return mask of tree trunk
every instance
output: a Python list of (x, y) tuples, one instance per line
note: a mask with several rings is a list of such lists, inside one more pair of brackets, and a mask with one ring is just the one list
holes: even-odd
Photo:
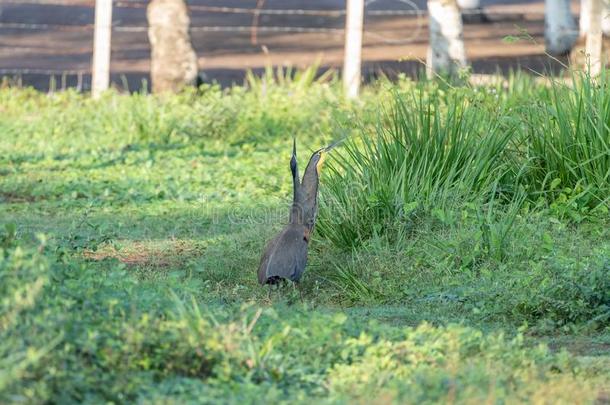
[(582, 0), (580, 14), (580, 36), (577, 43), (573, 48), (570, 56), (571, 64), (578, 69), (589, 70), (592, 76), (596, 76), (601, 70), (601, 66), (610, 62), (608, 59), (608, 49), (610, 49), (610, 39), (603, 37), (604, 25), (610, 21), (610, 1), (606, 0)]
[(587, 32), (589, 28), (590, 8), (590, 0), (581, 0), (580, 3), (579, 29), (579, 38), (585, 38)]
[(457, 0), (457, 3), (460, 8), (463, 9), (469, 10), (476, 9), (480, 8), (480, 0)]
[(603, 34), (607, 36), (610, 36), (610, 0), (602, 0), (602, 24), (601, 22)]
[(457, 0), (457, 4), (462, 11), (462, 19), (464, 24), (479, 24), (489, 22), (489, 21), (482, 8), (479, 0)]
[(429, 79), (437, 74), (447, 74), (452, 75), (456, 73), (467, 64), (464, 44), (463, 39), (463, 28), (461, 15), (456, 0), (428, 0), (429, 20), (429, 30), (430, 34), (427, 61), (427, 72)]
[[(581, 38), (585, 38), (587, 31), (588, 33), (589, 26), (590, 10), (589, 12), (590, 4), (590, 0), (581, 0), (580, 7), (580, 13), (579, 32)], [(610, 36), (610, 0), (602, 1), (602, 30), (604, 35)]]
[(586, 39), (585, 52), (587, 56), (591, 76), (597, 76), (601, 73), (602, 61), (602, 0), (590, 0), (589, 13), (589, 29), (586, 35)]
[(149, 26), (148, 34), (151, 47), (151, 72), (152, 88), (154, 93), (171, 92), (179, 92), (184, 86), (194, 84), (197, 76), (197, 58), (190, 41), (189, 30), (190, 21), (187, 7), (183, 0), (151, 0), (147, 10), (147, 15)]
[(546, 51), (553, 55), (563, 55), (569, 53), (576, 41), (578, 36), (575, 21), (572, 15), (570, 7), (570, 0), (545, 0), (545, 31)]

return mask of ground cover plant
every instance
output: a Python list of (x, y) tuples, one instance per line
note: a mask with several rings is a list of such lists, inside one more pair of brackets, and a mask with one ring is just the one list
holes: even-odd
[[(380, 81), (367, 87), (358, 102), (345, 101), (332, 76), (317, 80), (311, 70), (290, 75), (268, 71), (263, 78), (250, 77), (246, 86), (229, 89), (207, 86), (172, 97), (109, 93), (97, 101), (73, 92), (42, 94), (26, 89), (0, 88), (0, 403), (301, 403), (315, 401), (322, 403), (603, 403), (610, 398), (610, 98), (606, 76), (595, 82), (576, 74), (570, 83), (545, 86), (519, 74), (494, 87), (455, 86), (442, 82)], [(319, 147), (345, 137), (323, 168), (320, 214), (302, 286), (303, 300), (290, 288), (271, 294), (256, 284), (256, 270), (265, 241), (286, 222), (290, 195), (289, 157), (293, 135), (298, 139), (300, 160)]]

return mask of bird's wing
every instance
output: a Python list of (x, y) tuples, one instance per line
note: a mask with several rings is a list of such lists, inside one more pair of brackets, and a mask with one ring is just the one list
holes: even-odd
[(298, 282), (304, 272), (307, 263), (308, 245), (307, 241), (304, 239), (300, 239), (296, 244), (295, 253), (293, 258), (294, 262), (293, 273), (290, 278), (293, 281)]
[(298, 281), (305, 269), (307, 252), (307, 228), (302, 225), (288, 225), (275, 239), (270, 242), (263, 256), (259, 270), (259, 282), (264, 285), (270, 277), (280, 277), (294, 281)]
[(267, 243), (259, 266), (258, 273), (258, 277), (259, 283), (264, 285), (269, 277), (269, 269), (273, 261), (277, 246), (280, 239), (284, 231), (282, 231)]

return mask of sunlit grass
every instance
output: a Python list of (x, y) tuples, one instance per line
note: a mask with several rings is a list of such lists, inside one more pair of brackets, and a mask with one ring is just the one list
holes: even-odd
[[(109, 93), (97, 102), (74, 92), (46, 95), (23, 89), (0, 89), (0, 402), (271, 403), (440, 403), (579, 401), (589, 404), (602, 397), (610, 377), (606, 369), (610, 307), (610, 231), (604, 198), (604, 159), (575, 164), (561, 160), (566, 153), (591, 153), (605, 143), (588, 139), (593, 133), (608, 136), (598, 117), (605, 107), (606, 91), (592, 87), (544, 89), (526, 77), (509, 78), (508, 87), (454, 88), (442, 83), (380, 82), (366, 88), (357, 102), (343, 100), (340, 83), (331, 77), (316, 78), (314, 68), (303, 72), (267, 71), (263, 78), (250, 77), (247, 88), (206, 87), (171, 97)], [(311, 151), (347, 136), (322, 169), (322, 211), (310, 245), (308, 265), (298, 292), (290, 287), (269, 293), (256, 282), (256, 271), (264, 244), (287, 220), (291, 185), (288, 163), (293, 135), (297, 138), (299, 163), (303, 169)], [(578, 93), (592, 104), (578, 134), (580, 152), (560, 149), (574, 127), (559, 128), (551, 108), (573, 115)], [(532, 142), (544, 135), (547, 147), (561, 131), (557, 156)], [(559, 184), (551, 177), (564, 169), (569, 173)]]

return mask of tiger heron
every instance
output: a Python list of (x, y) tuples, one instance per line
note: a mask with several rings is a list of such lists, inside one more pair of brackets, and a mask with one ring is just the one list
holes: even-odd
[(320, 149), (313, 153), (306, 168), (301, 182), (299, 176), (296, 152), (296, 141), (293, 139), (293, 150), (290, 163), (293, 182), (293, 199), (288, 224), (267, 245), (263, 254), (258, 271), (258, 280), (261, 285), (270, 284), (276, 284), (281, 280), (289, 280), (298, 283), (305, 269), (307, 261), (308, 244), (315, 224), (318, 203), (317, 199), (320, 171), (324, 158), (324, 154), (336, 146), (337, 142), (325, 148)]

